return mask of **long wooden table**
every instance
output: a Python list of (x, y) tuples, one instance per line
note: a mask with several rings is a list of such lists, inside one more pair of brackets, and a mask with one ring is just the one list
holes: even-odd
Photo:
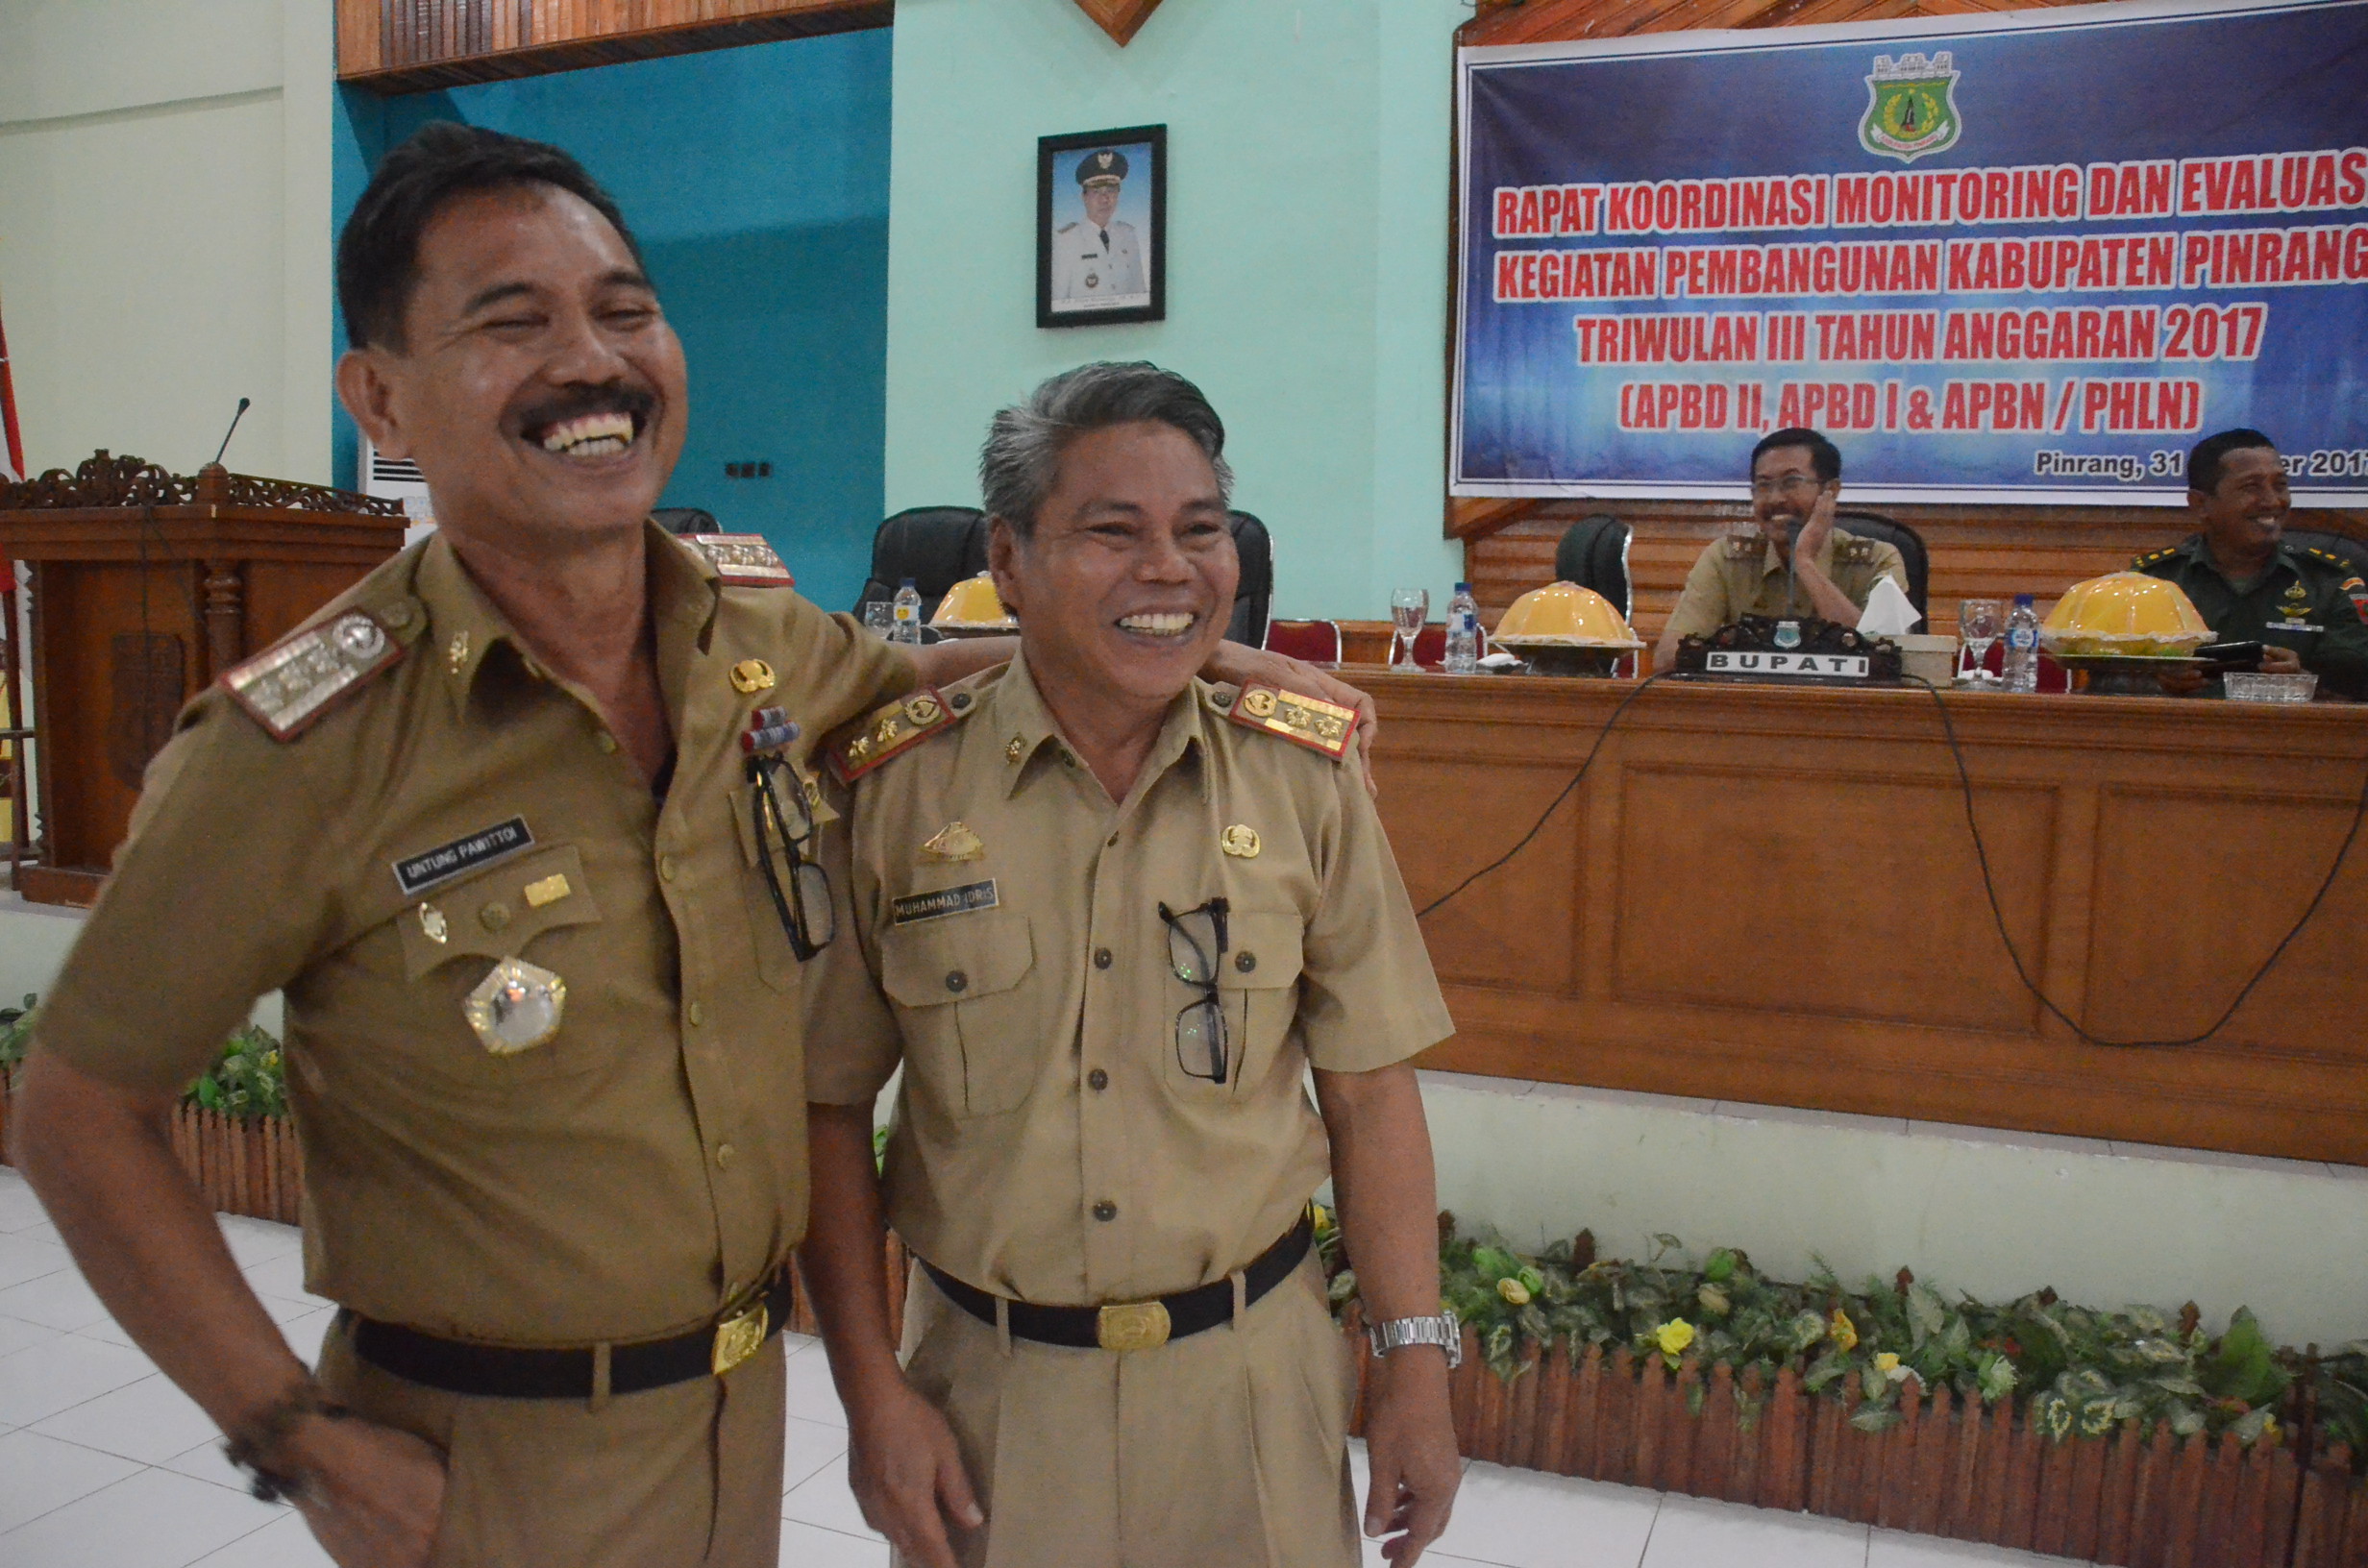
[[(2368, 769), (2368, 706), (2273, 707), (2210, 701), (1772, 688), (1662, 681), (1636, 697), (1581, 786), (1524, 850), (1422, 921), (1460, 1034), (1426, 1056), (1424, 1066), (1531, 1079), (2368, 1164), (2368, 843), (2356, 845), (2314, 918), (2224, 1029), (2205, 1043), (2168, 1049), (2085, 1044), (2023, 986), (1993, 919), (1938, 705), (1956, 722), (2006, 932), (2044, 993), (2089, 1033), (2109, 1040), (2183, 1038), (2208, 1028), (2313, 897), (2352, 826)], [(1355, 667), (1344, 673), (1376, 696), (1384, 722), (1376, 755), (1382, 813), (1418, 909), (1512, 846), (1568, 780), (1634, 682), (1397, 674)]]

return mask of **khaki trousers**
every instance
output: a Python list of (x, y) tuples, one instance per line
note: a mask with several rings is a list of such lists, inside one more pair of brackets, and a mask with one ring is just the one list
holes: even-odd
[(318, 1375), (327, 1396), (370, 1419), (415, 1433), (446, 1451), (448, 1486), (433, 1562), (444, 1568), (773, 1568), (778, 1559), (783, 1485), (784, 1355), (778, 1337), (731, 1373), (612, 1398), (596, 1411), (587, 1401), (488, 1398), (452, 1394), (402, 1380), (356, 1357), (342, 1323), (325, 1341)]
[(989, 1523), (955, 1542), (965, 1568), (1356, 1568), (1360, 1549), (1345, 1443), (1353, 1388), (1340, 1335), (1325, 1306), (1322, 1274), (1312, 1254), (1292, 1276), (1232, 1323), (1147, 1351), (1122, 1354), (1009, 1340), (950, 1302), (919, 1267), (909, 1284), (904, 1349), (908, 1380), (949, 1417)]

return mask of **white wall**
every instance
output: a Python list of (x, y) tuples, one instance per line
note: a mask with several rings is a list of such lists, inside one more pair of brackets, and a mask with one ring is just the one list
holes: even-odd
[(315, 481), (329, 480), (331, 342), (330, 132), (333, 35), (331, 0), (0, 0), (0, 319), (5, 321), (29, 465), (72, 467), (97, 448), (137, 454), (184, 474), (211, 457), (239, 397), (255, 400), (227, 459), (234, 470)]

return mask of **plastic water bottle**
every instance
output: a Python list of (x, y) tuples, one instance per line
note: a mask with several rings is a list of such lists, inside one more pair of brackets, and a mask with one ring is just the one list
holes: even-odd
[(1477, 672), (1480, 642), (1479, 609), (1468, 582), (1458, 582), (1446, 612), (1444, 672), (1453, 674), (1471, 674)]
[(2006, 630), (2003, 677), (2006, 691), (2015, 693), (2035, 693), (2037, 688), (2039, 642), (2039, 624), (2031, 594), (2020, 594), (2015, 597)]
[(921, 640), (920, 597), (914, 578), (905, 577), (896, 593), (893, 601), (893, 625), (890, 641), (916, 645)]

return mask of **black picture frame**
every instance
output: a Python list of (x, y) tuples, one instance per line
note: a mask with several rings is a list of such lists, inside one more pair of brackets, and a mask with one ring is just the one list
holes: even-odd
[[(1051, 329), (1165, 320), (1167, 306), (1166, 204), (1169, 166), (1167, 126), (1159, 124), (1049, 135), (1038, 138), (1036, 325)], [(1104, 245), (1097, 233), (1092, 257), (1070, 248), (1083, 236), (1062, 234), (1087, 219), (1082, 180), (1076, 171), (1103, 154), (1116, 155), (1103, 168), (1123, 170), (1117, 208), (1105, 233), (1125, 231), (1143, 274), (1141, 289), (1123, 289), (1128, 249), (1122, 241)], [(1129, 184), (1142, 193), (1142, 207), (1130, 199)], [(1141, 211), (1146, 221), (1139, 227), (1128, 215)]]

